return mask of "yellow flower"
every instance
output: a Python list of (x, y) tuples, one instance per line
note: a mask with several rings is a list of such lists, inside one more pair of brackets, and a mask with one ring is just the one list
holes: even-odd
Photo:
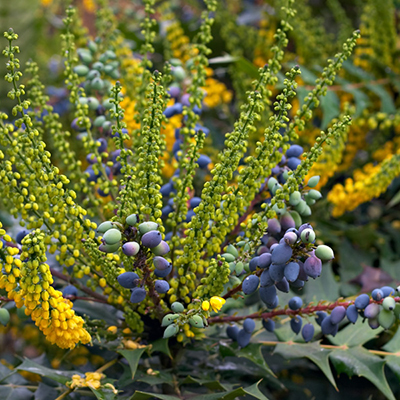
[(207, 301), (203, 301), (202, 304), (202, 308), (204, 311), (208, 311), (210, 306), (210, 305), (209, 301), (205, 300)]
[(214, 312), (218, 312), (222, 307), (225, 304), (226, 300), (218, 296), (213, 296), (212, 298), (211, 296), (210, 303), (212, 308)]

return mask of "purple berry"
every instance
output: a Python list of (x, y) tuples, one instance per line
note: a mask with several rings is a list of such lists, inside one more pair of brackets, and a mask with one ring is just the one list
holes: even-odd
[(333, 324), (337, 324), (341, 322), (343, 320), (346, 315), (346, 311), (345, 307), (341, 306), (336, 306), (332, 311), (330, 316), (331, 318), (331, 323)]
[(132, 303), (139, 303), (143, 301), (145, 299), (146, 295), (146, 291), (144, 288), (138, 287), (136, 287), (132, 289), (130, 301)]
[(128, 256), (134, 256), (138, 253), (140, 249), (140, 245), (138, 243), (131, 241), (133, 242), (127, 242), (122, 246), (122, 250), (125, 255)]
[(163, 294), (167, 293), (170, 288), (170, 287), (167, 281), (163, 280), (157, 280), (155, 283), (155, 289), (158, 293)]
[(153, 230), (146, 233), (142, 236), (141, 241), (144, 246), (149, 248), (153, 248), (157, 246), (161, 243), (162, 237), (160, 232), (156, 230)]
[(243, 325), (243, 329), (248, 333), (252, 333), (254, 330), (256, 325), (253, 319), (247, 318), (244, 321)]
[(310, 277), (314, 279), (320, 276), (322, 269), (322, 263), (320, 259), (314, 256), (310, 256), (304, 263), (304, 272)]
[(171, 264), (164, 258), (160, 256), (155, 256), (153, 259), (153, 263), (156, 269), (161, 270), (166, 270)]
[(314, 326), (310, 323), (303, 325), (302, 334), (302, 336), (305, 342), (310, 342), (314, 335)]
[(136, 273), (132, 272), (127, 272), (120, 274), (117, 278), (118, 283), (123, 287), (128, 289), (132, 289), (136, 287), (139, 279), (139, 277)]

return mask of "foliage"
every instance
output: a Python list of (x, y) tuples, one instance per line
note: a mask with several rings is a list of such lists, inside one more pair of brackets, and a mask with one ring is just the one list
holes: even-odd
[[(86, 0), (65, 8), (64, 1), (40, 1), (33, 53), (12, 27), (3, 34), (7, 95), (0, 112), (1, 264), (0, 277), (3, 356), (0, 366), (0, 393), (3, 398), (34, 399), (155, 399), (316, 398), (350, 395), (394, 399), (399, 396), (400, 306), (397, 283), (400, 248), (400, 227), (396, 211), (399, 200), (399, 118), (397, 93), (400, 87), (395, 14), (398, 6), (392, 0), (343, 3), (331, 0), (325, 4), (288, 0), (260, 2), (205, 0), (202, 4), (193, 1), (137, 2)], [(349, 383), (346, 377), (361, 377)], [(62, 24), (54, 23), (62, 13)]]

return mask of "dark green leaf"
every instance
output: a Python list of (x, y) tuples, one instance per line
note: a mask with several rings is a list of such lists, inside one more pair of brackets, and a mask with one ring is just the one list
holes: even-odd
[(336, 383), (333, 376), (329, 363), (329, 358), (330, 350), (322, 348), (318, 342), (313, 342), (304, 344), (290, 343), (280, 343), (275, 347), (274, 354), (278, 354), (287, 359), (307, 358), (317, 365), (325, 375), (333, 386), (337, 389)]
[(321, 275), (319, 278), (314, 280), (310, 279), (305, 286), (304, 290), (305, 292), (305, 302), (308, 303), (312, 301), (317, 303), (321, 300), (334, 301), (339, 297), (339, 284), (336, 282), (335, 277), (332, 271), (331, 263), (327, 263), (323, 265)]
[(386, 364), (393, 372), (397, 377), (397, 378), (400, 382), (400, 355), (398, 356), (395, 355), (385, 356)]
[(151, 399), (170, 400), (180, 400), (180, 398), (175, 396), (153, 393), (139, 391), (135, 391), (134, 395), (128, 400), (144, 400)]
[(173, 378), (171, 374), (163, 371), (158, 371), (158, 373), (154, 375), (151, 375), (138, 370), (135, 375), (135, 381), (139, 381), (144, 382), (152, 386), (161, 384), (166, 383), (171, 385), (172, 387), (173, 383)]
[(105, 304), (96, 303), (80, 300), (76, 300), (74, 303), (74, 311), (81, 315), (85, 314), (89, 316), (93, 319), (97, 319), (102, 320), (106, 322), (110, 325), (118, 325), (118, 320), (115, 308), (109, 305)]
[(21, 385), (28, 384), (28, 381), (24, 378), (15, 370), (11, 370), (2, 364), (0, 364), (0, 382), (3, 384), (7, 383), (11, 383), (17, 385)]
[(321, 124), (321, 129), (326, 129), (332, 119), (338, 117), (340, 113), (340, 103), (338, 95), (333, 91), (327, 91), (325, 96), (320, 97), (320, 105), (323, 112), (323, 116)]
[(345, 373), (350, 377), (354, 375), (367, 378), (372, 383), (390, 400), (396, 400), (387, 382), (384, 372), (384, 366), (386, 361), (377, 356), (370, 353), (369, 351), (360, 346), (359, 347), (355, 347), (344, 350), (340, 349), (333, 350), (330, 354), (330, 358), (338, 373)]
[(201, 395), (193, 397), (192, 400), (235, 400), (239, 398), (239, 396), (243, 396), (247, 395), (260, 400), (269, 400), (258, 388), (258, 386), (261, 381), (260, 381), (246, 388), (238, 388), (234, 390), (227, 392), (216, 393), (210, 394)]
[(236, 354), (237, 357), (243, 357), (251, 361), (255, 364), (262, 368), (265, 372), (266, 373), (271, 375), (275, 377), (275, 375), (265, 361), (265, 360), (261, 352), (261, 349), (263, 345), (258, 343), (250, 343), (249, 345), (243, 348), (238, 352)]
[(47, 385), (42, 382), (40, 382), (38, 388), (35, 392), (35, 400), (52, 400), (56, 399), (59, 395), (60, 394), (57, 390), (52, 387)]
[(393, 206), (397, 205), (400, 201), (400, 191), (396, 193), (390, 201), (387, 206), (387, 208), (393, 207)]
[(135, 375), (137, 368), (139, 362), (142, 355), (147, 348), (148, 347), (142, 347), (144, 348), (140, 348), (133, 350), (118, 350), (118, 353), (122, 355), (127, 360), (131, 370), (132, 378), (133, 379)]
[(400, 329), (399, 330), (398, 328), (396, 332), (390, 341), (385, 344), (382, 348), (384, 350), (388, 352), (396, 353), (400, 352)]
[(350, 347), (362, 345), (373, 339), (379, 335), (384, 329), (381, 327), (373, 330), (369, 328), (367, 322), (363, 323), (360, 316), (355, 324), (350, 324), (345, 327), (338, 332), (336, 336), (327, 336), (332, 344), (339, 346), (344, 345)]
[(151, 352), (155, 352), (157, 351), (161, 352), (165, 354), (172, 359), (172, 356), (169, 347), (168, 342), (170, 341), (167, 339), (160, 339), (152, 343)]
[(228, 390), (226, 386), (222, 385), (219, 381), (215, 380), (197, 379), (190, 376), (188, 376), (179, 384), (196, 384), (207, 387), (208, 389), (213, 390), (219, 390), (226, 391)]
[(49, 378), (57, 382), (62, 384), (66, 384), (66, 382), (71, 381), (72, 375), (80, 373), (73, 371), (62, 371), (54, 369), (47, 368), (41, 365), (30, 360), (25, 358), (22, 364), (21, 364), (16, 368), (17, 370), (26, 371), (37, 374), (41, 376)]
[(372, 84), (367, 84), (366, 87), (374, 93), (380, 98), (381, 102), (381, 112), (387, 113), (390, 114), (395, 112), (396, 108), (390, 94), (383, 86), (370, 83)]
[(112, 400), (116, 399), (116, 395), (113, 391), (112, 389), (108, 389), (104, 388), (100, 389), (96, 389), (90, 388), (91, 390), (95, 395), (98, 400)]
[(236, 59), (236, 64), (239, 69), (244, 72), (250, 77), (254, 79), (258, 79), (259, 78), (259, 74), (258, 69), (253, 63), (243, 57), (240, 57)]
[(33, 397), (33, 393), (29, 390), (25, 388), (16, 388), (5, 386), (0, 386), (0, 399), (3, 400), (32, 400)]

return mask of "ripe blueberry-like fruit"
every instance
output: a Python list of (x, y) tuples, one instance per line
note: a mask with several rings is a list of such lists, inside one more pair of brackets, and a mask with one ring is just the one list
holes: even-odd
[(333, 334), (337, 328), (337, 325), (332, 323), (331, 320), (330, 316), (326, 316), (328, 317), (324, 318), (321, 324), (321, 330), (324, 335)]
[(172, 269), (172, 264), (168, 264), (170, 265), (165, 269), (163, 270), (155, 269), (154, 272), (155, 276), (159, 277), (160, 278), (164, 278), (168, 276), (171, 273)]
[(285, 231), (286, 231), (291, 228), (295, 228), (295, 222), (291, 214), (287, 213), (280, 218), (280, 222), (282, 230)]
[(290, 292), (289, 291), (289, 283), (285, 277), (282, 277), (284, 278), (280, 281), (275, 283), (276, 288), (280, 291), (286, 293)]
[(378, 304), (374, 303), (370, 303), (365, 309), (364, 312), (364, 316), (367, 318), (376, 318), (378, 315), (380, 311), (380, 307)]
[(301, 164), (301, 160), (295, 157), (289, 157), (287, 161), (287, 166), (292, 170), (296, 170), (299, 165)]
[(305, 342), (310, 342), (314, 335), (314, 326), (310, 323), (308, 323), (304, 325), (302, 331), (302, 336)]
[(257, 289), (259, 285), (260, 279), (255, 275), (250, 275), (243, 280), (242, 285), (242, 289), (244, 293), (244, 294), (248, 295), (254, 293)]
[(211, 163), (211, 159), (207, 156), (202, 154), (198, 159), (197, 162), (200, 168), (203, 169), (207, 168), (207, 166)]
[(19, 231), (16, 236), (16, 242), (19, 244), (21, 244), (22, 241), (25, 236), (29, 234), (29, 231), (24, 229), (24, 230)]
[(358, 318), (358, 312), (357, 307), (353, 304), (348, 307), (346, 311), (346, 315), (348, 319), (351, 323), (355, 324)]
[(273, 332), (275, 329), (275, 322), (271, 319), (264, 320), (263, 318), (262, 323), (263, 327), (269, 332)]
[(315, 320), (316, 320), (317, 324), (321, 326), (322, 321), (329, 315), (326, 312), (322, 311), (317, 311), (316, 314), (317, 316)]
[(167, 293), (170, 288), (170, 286), (168, 282), (164, 280), (157, 280), (155, 283), (155, 289), (158, 293), (163, 294)]
[(270, 276), (269, 269), (268, 271), (267, 269), (263, 271), (260, 278), (260, 285), (263, 287), (267, 287), (272, 286), (274, 285), (274, 281)]
[(380, 324), (379, 323), (378, 318), (370, 318), (372, 319), (368, 319), (368, 325), (369, 325), (371, 329), (375, 329), (379, 328)]
[(290, 158), (291, 157), (298, 157), (302, 155), (304, 150), (302, 149), (304, 148), (299, 145), (293, 144), (295, 145), (291, 145), (289, 149), (286, 152), (286, 157)]
[(355, 300), (354, 304), (357, 309), (365, 309), (369, 303), (370, 302), (370, 298), (369, 295), (365, 294), (360, 294)]
[(290, 324), (292, 331), (296, 334), (298, 334), (300, 332), (302, 324), (302, 318), (298, 315), (291, 319)]
[(299, 275), (300, 269), (300, 265), (296, 262), (289, 262), (284, 268), (284, 275), (286, 279), (290, 282), (293, 282), (297, 280)]
[(138, 287), (136, 287), (132, 289), (130, 301), (132, 303), (139, 303), (145, 299), (146, 295), (146, 291), (144, 288)]
[(316, 257), (320, 258), (324, 262), (332, 260), (334, 257), (334, 253), (332, 249), (328, 246), (324, 245), (320, 245), (316, 248), (315, 253)]
[(256, 325), (254, 320), (249, 318), (246, 318), (243, 323), (243, 328), (246, 332), (251, 333), (254, 331)]
[(291, 245), (292, 245), (297, 242), (298, 237), (297, 239), (297, 234), (294, 232), (286, 232), (283, 238), (286, 244)]
[(384, 298), (384, 294), (383, 294), (382, 290), (378, 289), (374, 289), (371, 294), (372, 298), (376, 301), (379, 301), (383, 299)]
[(256, 270), (256, 269), (258, 265), (258, 261), (259, 257), (257, 256), (253, 258), (252, 258), (249, 263), (249, 268), (251, 272), (257, 271)]
[(62, 292), (63, 296), (78, 296), (78, 291), (76, 287), (72, 285), (67, 285), (67, 286), (63, 288)]
[(293, 252), (292, 247), (286, 244), (287, 243), (282, 243), (275, 247), (273, 250), (271, 258), (272, 263), (277, 264), (284, 264), (288, 261), (289, 261), (292, 256)]
[(331, 323), (333, 324), (337, 324), (343, 320), (346, 314), (346, 310), (345, 307), (341, 306), (336, 306), (332, 311), (330, 316), (331, 318)]
[(291, 298), (288, 303), (290, 309), (292, 310), (296, 310), (300, 309), (303, 304), (303, 302), (301, 298), (296, 296), (292, 298)]
[(314, 279), (320, 276), (322, 269), (322, 264), (320, 259), (314, 256), (310, 256), (304, 263), (303, 268), (305, 273), (310, 277)]
[(259, 294), (261, 299), (267, 306), (273, 304), (275, 300), (276, 294), (276, 290), (275, 286), (261, 286), (259, 290)]
[(156, 269), (160, 270), (164, 270), (168, 268), (170, 265), (169, 261), (168, 261), (164, 258), (160, 256), (155, 256), (153, 259), (153, 263)]
[(140, 249), (140, 245), (138, 243), (131, 241), (133, 242), (127, 242), (122, 246), (122, 250), (125, 255), (128, 256), (133, 256), (137, 254), (138, 253)]
[(235, 341), (237, 341), (237, 337), (239, 332), (239, 328), (235, 325), (229, 325), (226, 330), (227, 336), (231, 339)]
[(380, 288), (380, 289), (383, 293), (383, 296), (384, 298), (395, 294), (395, 289), (389, 286), (385, 286)]
[(118, 229), (112, 228), (104, 232), (103, 239), (107, 245), (112, 245), (118, 243), (121, 239), (121, 233)]
[(264, 252), (266, 253), (262, 253), (258, 258), (258, 266), (263, 269), (264, 269), (270, 266), (272, 257), (270, 253)]
[(134, 272), (129, 271), (121, 274), (117, 277), (117, 280), (119, 284), (123, 287), (128, 289), (132, 289), (136, 287), (139, 279), (139, 276)]
[(161, 243), (162, 237), (160, 232), (156, 230), (151, 230), (143, 235), (141, 239), (142, 244), (146, 247), (150, 248), (154, 248), (155, 247)]
[(268, 220), (268, 226), (267, 230), (268, 234), (273, 235), (279, 234), (281, 231), (281, 225), (277, 218), (273, 218)]
[(284, 277), (285, 264), (276, 264), (272, 263), (269, 269), (269, 273), (271, 278), (274, 282), (280, 282)]
[(240, 347), (244, 348), (245, 347), (250, 343), (251, 337), (251, 333), (246, 332), (244, 329), (240, 329), (237, 335), (237, 341)]

